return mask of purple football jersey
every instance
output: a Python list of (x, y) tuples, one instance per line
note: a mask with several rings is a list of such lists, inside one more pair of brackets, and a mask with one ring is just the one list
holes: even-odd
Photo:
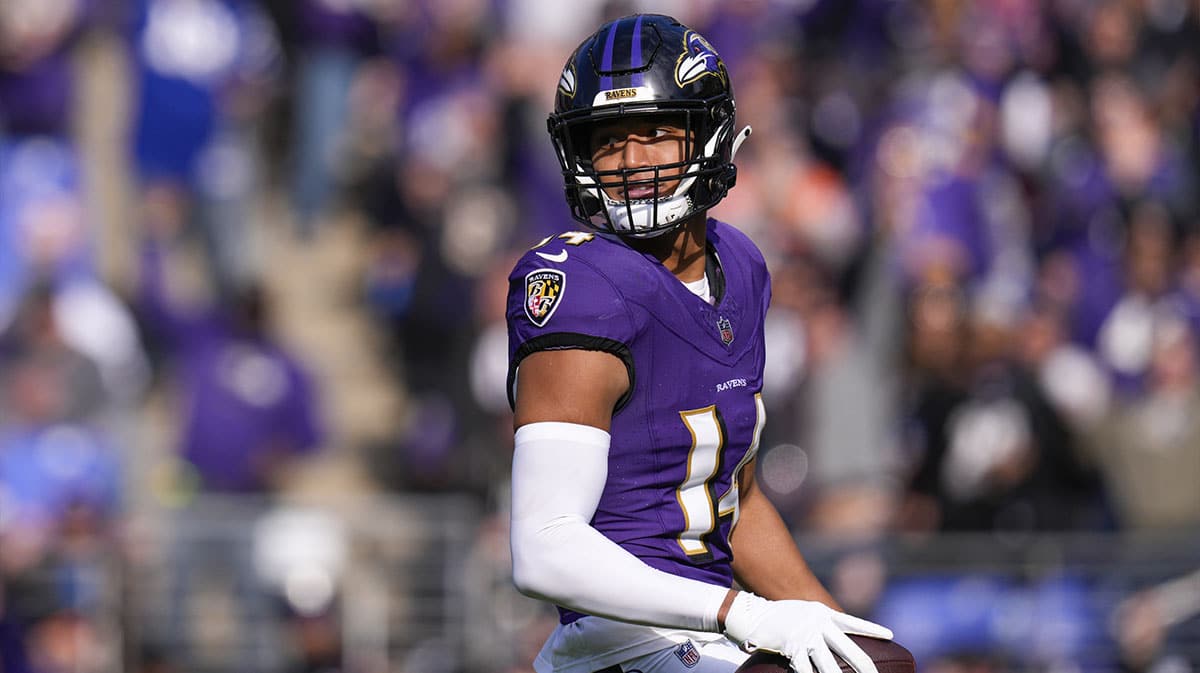
[[(714, 306), (694, 295), (654, 257), (633, 250), (615, 237), (574, 231), (547, 239), (524, 255), (510, 275), (507, 314), (510, 344), (509, 391), (511, 401), (521, 359), (538, 350), (574, 348), (611, 352), (628, 367), (631, 389), (614, 410), (606, 485), (591, 525), (650, 566), (669, 573), (727, 587), (732, 584), (730, 534), (738, 514), (737, 472), (753, 456), (765, 417), (760, 394), (764, 363), (763, 320), (770, 299), (769, 276), (761, 253), (745, 235), (729, 225), (709, 219), (708, 241), (724, 278), (724, 291)], [(573, 622), (580, 614), (560, 608), (561, 622)]]

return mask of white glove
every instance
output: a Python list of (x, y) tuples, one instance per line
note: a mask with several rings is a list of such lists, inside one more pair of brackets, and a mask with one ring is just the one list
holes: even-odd
[(885, 627), (836, 611), (821, 603), (798, 600), (770, 601), (748, 592), (739, 592), (732, 603), (725, 620), (725, 634), (748, 651), (763, 649), (778, 652), (786, 656), (797, 673), (813, 673), (813, 662), (820, 673), (841, 673), (833, 653), (837, 653), (859, 673), (877, 673), (876, 668), (868, 655), (845, 635), (849, 633), (891, 640), (894, 634)]

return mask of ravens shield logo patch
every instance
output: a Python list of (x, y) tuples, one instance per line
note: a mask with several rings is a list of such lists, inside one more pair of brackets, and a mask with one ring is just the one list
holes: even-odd
[(530, 321), (538, 327), (543, 327), (550, 318), (560, 303), (565, 286), (565, 273), (555, 269), (539, 269), (528, 273), (525, 277), (525, 312)]

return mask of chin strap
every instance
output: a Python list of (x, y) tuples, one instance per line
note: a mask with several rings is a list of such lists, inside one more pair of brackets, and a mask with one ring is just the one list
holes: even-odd
[(752, 129), (748, 124), (733, 138), (730, 160), (732, 162), (742, 144), (752, 133)]

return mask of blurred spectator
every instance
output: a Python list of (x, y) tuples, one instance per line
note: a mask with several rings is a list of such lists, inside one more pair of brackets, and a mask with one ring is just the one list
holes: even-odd
[(1200, 363), (1197, 356), (1197, 336), (1188, 323), (1172, 315), (1150, 316), (1151, 341), (1148, 392), (1145, 396), (1119, 400), (1110, 416), (1097, 425), (1094, 440), (1097, 461), (1112, 491), (1120, 522), (1128, 528), (1163, 528), (1200, 525), (1200, 490), (1194, 487), (1200, 471)]
[(96, 219), (85, 207), (84, 177), (80, 162), (70, 142), (38, 136), (4, 143), (0, 138), (0, 328), (9, 324), (25, 292), (40, 293), (32, 288), (41, 282), (51, 288), (54, 316), (59, 337), (93, 360), (100, 368), (104, 386), (115, 402), (126, 404), (136, 401), (146, 382), (147, 365), (130, 311), (116, 294), (97, 276), (94, 246)]
[[(344, 601), (341, 590), (345, 583), (345, 565), (349, 550), (345, 524), (330, 513), (281, 504), (254, 521), (254, 562), (259, 576), (274, 587), (279, 595), (276, 601), (282, 626), (280, 636), (281, 643), (289, 645), (290, 654), (279, 657), (283, 666), (280, 670), (298, 673), (318, 673), (322, 671), (339, 671), (352, 666), (345, 657), (340, 604)], [(260, 669), (264, 659), (260, 655), (257, 659)]]
[(1097, 350), (1102, 362), (1110, 369), (1119, 392), (1125, 395), (1141, 393), (1144, 388), (1144, 380), (1150, 366), (1156, 315), (1170, 309), (1172, 298), (1168, 295), (1174, 288), (1175, 261), (1173, 257), (1174, 235), (1165, 209), (1155, 201), (1138, 205), (1132, 214), (1124, 247), (1123, 272), (1121, 276), (1122, 291), (1101, 323), (1097, 339)]
[(97, 364), (64, 342), (55, 314), (53, 293), (47, 285), (34, 286), (0, 343), (0, 585), (6, 586), (0, 601), (0, 619), (17, 634), (14, 657), (39, 670), (66, 670), (93, 648), (96, 624), (85, 615), (97, 602), (97, 587), (89, 582), (92, 565), (104, 556), (115, 536), (122, 497), (122, 464), (114, 436), (100, 420), (109, 403)]
[(257, 271), (252, 198), (261, 184), (261, 160), (255, 132), (281, 65), (276, 29), (256, 3), (245, 0), (138, 0), (133, 3), (129, 37), (135, 72), (137, 96), (132, 134), (132, 148), (141, 200), (154, 203), (158, 216), (176, 221), (177, 226), (192, 225), (207, 254), (212, 284), (219, 297), (225, 297)]
[(57, 336), (93, 361), (99, 368), (105, 390), (111, 402), (127, 405), (135, 403), (147, 383), (148, 367), (133, 317), (127, 306), (97, 275), (94, 246), (96, 218), (85, 209), (84, 180), (79, 160), (69, 142), (38, 137), (0, 145), (0, 251), (0, 327), (13, 320), (14, 307), (26, 292), (30, 297), (43, 296), (51, 303)]
[[(324, 440), (315, 389), (306, 368), (271, 335), (271, 300), (263, 286), (243, 286), (230, 303), (190, 312), (170, 297), (164, 260), (166, 234), (161, 230), (148, 236), (144, 243), (138, 305), (152, 343), (164, 349), (180, 406), (179, 483), (185, 504), (192, 488), (203, 495), (257, 496), (257, 500), (239, 503), (202, 498), (177, 512), (169, 556), (172, 590), (169, 621), (155, 626), (165, 644), (187, 665), (244, 660), (252, 670), (272, 670), (280, 657), (278, 635), (272, 628), (273, 595), (255, 570), (252, 546), (224, 524), (245, 517), (244, 505), (267, 502), (280, 486), (293, 462), (317, 449)], [(204, 585), (219, 577), (220, 593), (232, 602), (244, 650), (218, 654), (197, 646), (187, 615)]]
[(155, 346), (164, 349), (173, 383), (180, 388), (182, 423), (180, 457), (186, 460), (201, 492), (267, 494), (277, 486), (288, 461), (315, 451), (324, 439), (316, 393), (306, 367), (272, 336), (272, 305), (268, 290), (257, 283), (243, 286), (230, 303), (197, 309), (185, 308), (171, 295), (165, 261), (167, 242), (158, 235), (149, 235), (144, 242), (138, 304), (143, 323)]
[(295, 88), (294, 116), (291, 135), (295, 149), (291, 159), (292, 201), (300, 232), (305, 235), (312, 234), (319, 218), (329, 209), (340, 182), (346, 179), (346, 163), (350, 140), (350, 109), (348, 103), (353, 82), (361, 74), (364, 61), (378, 52), (379, 44), (376, 24), (370, 13), (371, 3), (328, 0), (302, 0), (288, 7), (287, 19), (291, 22), (292, 42), (286, 46), (294, 56)]
[(933, 525), (943, 530), (993, 530), (1013, 533), (1094, 528), (1102, 524), (1099, 485), (1079, 457), (1067, 422), (1049, 402), (1034, 373), (1021, 365), (1013, 349), (1016, 325), (985, 314), (968, 315), (961, 296), (951, 286), (919, 289), (913, 307), (912, 358), (927, 370), (925, 393), (916, 406), (914, 433), (916, 463), (910, 512), (917, 527)]
[(2, 361), (6, 385), (2, 400), (7, 424), (17, 426), (24, 420), (36, 426), (64, 422), (86, 422), (97, 417), (106, 403), (99, 370), (95, 363), (72, 347), (65, 341), (55, 313), (53, 291), (48, 285), (38, 285), (31, 289), (12, 326), (4, 335)]

